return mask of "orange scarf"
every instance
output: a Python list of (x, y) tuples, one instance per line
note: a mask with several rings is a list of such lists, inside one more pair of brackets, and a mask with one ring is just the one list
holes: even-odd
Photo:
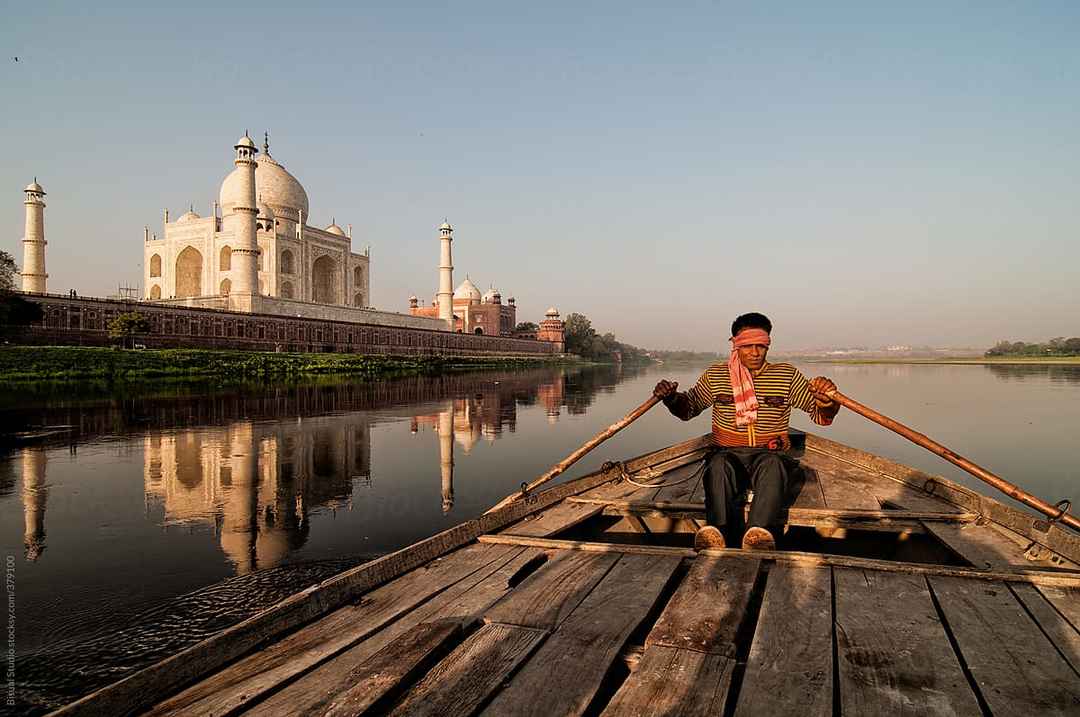
[(741, 362), (738, 355), (737, 348), (755, 344), (770, 345), (771, 339), (769, 333), (759, 328), (747, 328), (739, 332), (737, 336), (730, 338), (733, 348), (728, 362), (728, 366), (735, 407), (735, 413), (736, 425), (740, 427), (755, 424), (757, 417), (757, 410), (759, 405), (754, 387), (752, 374)]

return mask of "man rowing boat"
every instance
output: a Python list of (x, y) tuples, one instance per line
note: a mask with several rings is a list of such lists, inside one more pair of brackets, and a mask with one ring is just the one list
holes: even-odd
[[(807, 412), (817, 425), (829, 425), (841, 406), (826, 395), (837, 388), (830, 379), (820, 376), (808, 382), (800, 371), (788, 363), (769, 364), (766, 359), (771, 340), (772, 323), (761, 313), (747, 313), (736, 318), (732, 325), (732, 352), (728, 362), (710, 365), (690, 391), (680, 393), (677, 382), (661, 380), (653, 390), (673, 415), (685, 421), (697, 416), (707, 407), (712, 405), (712, 436), (717, 448), (707, 459), (704, 478), (707, 525), (695, 533), (695, 549), (726, 547), (725, 534), (733, 543), (741, 536), (743, 549), (775, 549), (775, 535), (782, 527), (781, 519), (792, 467), (783, 452), (791, 447), (788, 426), (792, 406)], [(744, 534), (743, 510), (734, 500), (750, 486), (754, 495)]]

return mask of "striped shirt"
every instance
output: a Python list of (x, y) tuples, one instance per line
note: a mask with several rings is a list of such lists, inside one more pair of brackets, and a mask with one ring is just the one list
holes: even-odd
[(783, 446), (790, 445), (788, 430), (791, 408), (796, 407), (809, 414), (815, 424), (830, 425), (837, 410), (831, 408), (822, 410), (814, 399), (807, 380), (799, 370), (787, 363), (767, 364), (753, 376), (754, 389), (759, 403), (756, 423), (741, 427), (735, 424), (735, 406), (729, 372), (726, 361), (712, 365), (703, 373), (694, 387), (684, 394), (686, 399), (668, 402), (669, 410), (684, 421), (694, 417), (712, 405), (712, 430), (715, 443), (724, 446), (767, 446), (777, 438)]

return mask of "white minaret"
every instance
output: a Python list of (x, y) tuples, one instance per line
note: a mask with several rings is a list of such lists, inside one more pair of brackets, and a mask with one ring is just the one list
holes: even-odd
[(22, 290), (26, 292), (45, 293), (47, 276), (45, 263), (44, 206), (43, 198), (46, 194), (35, 178), (33, 182), (25, 188), (25, 229), (23, 241), (23, 255)]
[(440, 276), (438, 296), (439, 318), (447, 322), (450, 330), (453, 331), (453, 284), (452, 273), (453, 269), (451, 245), (452, 241), (452, 228), (445, 220), (440, 229), (440, 240), (441, 248), (439, 272)]
[(233, 209), (237, 216), (235, 220), (235, 244), (232, 249), (232, 281), (230, 294), (239, 297), (247, 297), (250, 301), (250, 296), (258, 293), (257, 259), (258, 255), (257, 233), (257, 212), (255, 175), (256, 167), (256, 145), (246, 133), (235, 145), (236, 156), (234, 162), (238, 169), (244, 170), (239, 174), (242, 191), (240, 195), (243, 199)]

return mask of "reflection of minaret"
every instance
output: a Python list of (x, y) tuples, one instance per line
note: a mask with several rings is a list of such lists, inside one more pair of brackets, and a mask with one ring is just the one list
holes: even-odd
[(439, 413), (438, 421), (442, 506), (444, 514), (449, 513), (453, 506), (454, 499), (453, 492), (453, 472), (454, 410), (452, 401), (446, 410)]
[(35, 561), (45, 549), (45, 533), (44, 522), (48, 492), (45, 482), (46, 466), (46, 455), (44, 450), (23, 449), (21, 458), (23, 487), (22, 492), (25, 525), (24, 538), (25, 553), (27, 561)]
[(255, 569), (255, 541), (257, 529), (257, 461), (251, 423), (241, 423), (231, 426), (230, 486), (223, 507), (223, 518), (220, 538), (223, 551), (236, 566), (238, 575), (246, 574)]
[(565, 377), (560, 374), (549, 383), (541, 384), (537, 389), (538, 397), (545, 407), (548, 423), (553, 424), (557, 422), (564, 399), (564, 387)]

